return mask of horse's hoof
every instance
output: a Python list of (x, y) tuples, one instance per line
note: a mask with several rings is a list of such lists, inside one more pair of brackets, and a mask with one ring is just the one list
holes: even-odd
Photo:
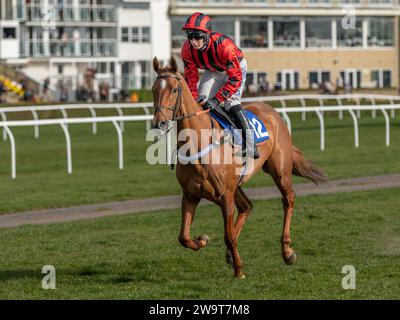
[(203, 247), (207, 246), (210, 240), (210, 239), (207, 235), (203, 234), (204, 235), (200, 235), (197, 239), (198, 243), (199, 241), (202, 247)]
[(284, 261), (286, 265), (292, 265), (296, 262), (297, 258), (297, 256), (295, 252), (293, 252), (290, 257), (286, 258), (284, 258)]
[(245, 279), (246, 277), (246, 275), (242, 272), (238, 273), (240, 274), (235, 274), (235, 279)]
[(231, 266), (233, 266), (233, 261), (231, 253), (228, 251), (226, 254), (225, 259), (226, 257), (226, 263)]

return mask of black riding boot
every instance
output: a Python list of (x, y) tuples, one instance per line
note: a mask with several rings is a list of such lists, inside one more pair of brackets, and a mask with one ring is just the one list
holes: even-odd
[(230, 107), (229, 112), (238, 128), (242, 130), (242, 138), (243, 142), (242, 147), (242, 155), (245, 156), (247, 155), (257, 160), (260, 156), (258, 152), (257, 147), (254, 142), (254, 135), (253, 133), (254, 129), (249, 123), (244, 111), (239, 104), (234, 106)]

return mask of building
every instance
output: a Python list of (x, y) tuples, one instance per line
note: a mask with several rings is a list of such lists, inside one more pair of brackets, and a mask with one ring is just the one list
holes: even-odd
[(172, 27), (172, 52), (178, 56), (185, 36), (181, 29), (186, 18), (196, 10), (212, 16), (214, 29), (230, 36), (244, 50), (249, 69), (248, 78), (248, 87), (253, 89), (265, 81), (281, 89), (301, 89), (314, 88), (324, 81), (329, 81), (333, 84), (350, 85), (354, 88), (370, 88), (399, 87), (399, 23), (400, 7), (399, 0), (185, 0), (172, 0), (170, 12)]
[[(110, 93), (116, 93), (121, 89), (139, 89), (143, 87), (149, 87), (153, 76), (151, 61), (156, 54), (162, 62), (170, 59), (170, 21), (168, 15), (169, 0), (144, 1), (128, 0), (0, 0), (0, 57), (6, 64), (20, 67), (28, 77), (42, 83), (49, 78), (51, 88), (56, 92), (68, 90), (68, 98), (73, 99), (77, 89), (88, 84), (96, 88), (105, 82), (110, 89)], [(93, 81), (86, 81), (95, 73)]]

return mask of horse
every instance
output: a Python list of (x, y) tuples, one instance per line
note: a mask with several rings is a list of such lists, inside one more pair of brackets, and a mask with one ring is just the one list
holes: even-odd
[[(232, 265), (235, 278), (244, 278), (243, 266), (238, 251), (238, 238), (245, 223), (253, 207), (252, 203), (241, 187), (261, 169), (272, 177), (282, 196), (284, 216), (281, 244), (282, 257), (287, 266), (295, 263), (297, 256), (291, 246), (290, 228), (295, 202), (295, 194), (292, 184), (292, 174), (306, 178), (317, 184), (327, 180), (325, 173), (313, 163), (305, 158), (300, 150), (292, 144), (291, 136), (279, 113), (270, 106), (262, 102), (254, 102), (244, 106), (245, 110), (249, 110), (257, 115), (268, 129), (270, 139), (258, 147), (260, 158), (256, 159), (245, 176), (239, 176), (236, 169), (242, 165), (236, 162), (230, 163), (193, 163), (183, 164), (178, 161), (176, 165), (176, 177), (182, 190), (181, 212), (182, 216), (179, 241), (182, 246), (196, 251), (207, 246), (209, 242), (209, 238), (205, 234), (191, 239), (190, 230), (194, 217), (196, 208), (203, 197), (220, 207), (224, 222), (224, 237), (226, 248), (226, 262)], [(207, 110), (203, 110), (202, 106), (195, 101), (183, 76), (179, 73), (176, 61), (172, 56), (168, 66), (161, 67), (157, 57), (153, 58), (153, 68), (157, 75), (152, 88), (154, 103), (154, 114), (152, 122), (152, 128), (160, 129), (165, 133), (172, 122), (176, 120), (178, 133), (185, 129), (192, 129), (199, 137), (203, 129), (222, 129), (217, 122), (210, 118)], [(232, 152), (232, 145), (221, 144), (209, 153), (217, 153)], [(235, 206), (239, 212), (235, 220)], [(182, 145), (178, 140), (178, 147)]]

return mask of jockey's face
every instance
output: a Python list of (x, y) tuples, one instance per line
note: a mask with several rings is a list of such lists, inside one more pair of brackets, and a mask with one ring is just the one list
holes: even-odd
[(190, 43), (194, 49), (198, 50), (202, 48), (204, 45), (204, 39), (200, 38), (202, 39), (190, 39)]
[(187, 36), (192, 47), (197, 50), (201, 49), (204, 45), (205, 43), (206, 33), (200, 30), (196, 30), (190, 29), (185, 32), (187, 32)]

